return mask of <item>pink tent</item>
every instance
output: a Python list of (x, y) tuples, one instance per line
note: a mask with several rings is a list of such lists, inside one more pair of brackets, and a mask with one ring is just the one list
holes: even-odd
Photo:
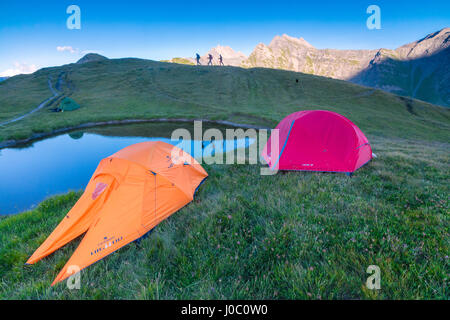
[(272, 134), (262, 152), (262, 156), (271, 168), (278, 166), (279, 170), (323, 171), (330, 172), (342, 172), (351, 174), (372, 159), (372, 149), (367, 139), (358, 127), (345, 117), (334, 112), (322, 110), (310, 110), (296, 112), (286, 117), (275, 128), (279, 129), (278, 154), (271, 154), (271, 145), (274, 134)]

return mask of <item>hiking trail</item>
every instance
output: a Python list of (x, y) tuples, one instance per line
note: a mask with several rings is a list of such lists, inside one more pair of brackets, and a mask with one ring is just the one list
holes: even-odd
[[(20, 116), (4, 122), (0, 123), (0, 126), (2, 126), (19, 121), (40, 110), (46, 106), (48, 104), (54, 101), (58, 98), (60, 97), (61, 93), (54, 88), (51, 81), (51, 79), (49, 76), (48, 81), (48, 85), (50, 90), (53, 94), (54, 95), (44, 101), (35, 108), (28, 112)], [(58, 78), (57, 83), (59, 83), (61, 79), (61, 74)]]

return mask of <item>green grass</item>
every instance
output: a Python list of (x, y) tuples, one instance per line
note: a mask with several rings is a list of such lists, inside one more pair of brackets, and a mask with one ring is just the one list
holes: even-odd
[[(139, 244), (132, 243), (81, 272), (81, 290), (68, 290), (64, 282), (51, 289), (50, 284), (77, 246), (77, 240), (31, 267), (22, 265), (74, 204), (80, 193), (71, 193), (46, 200), (35, 210), (0, 220), (0, 298), (63, 299), (220, 299), (224, 298), (243, 299), (448, 299), (449, 207), (449, 152), (440, 144), (409, 144), (405, 141), (371, 138), (379, 157), (358, 171), (351, 179), (342, 174), (292, 172), (260, 177), (258, 165), (204, 165), (210, 176), (193, 202), (157, 226), (154, 232)], [(371, 263), (381, 267), (381, 291), (371, 291), (365, 288), (366, 270)]]
[(34, 75), (20, 75), (15, 77), (10, 78), (6, 81), (0, 82), (0, 122), (3, 122), (21, 115), (37, 107), (41, 103), (53, 95), (48, 86), (48, 80), (45, 80), (42, 76)]
[(23, 120), (0, 127), (0, 141), (27, 138), (36, 133), (49, 132), (56, 129), (88, 122), (140, 118), (205, 118), (215, 120), (220, 119), (272, 127), (288, 114), (299, 110), (312, 109), (326, 109), (340, 113), (349, 118), (366, 133), (387, 137), (395, 137), (448, 142), (450, 110), (412, 99), (410, 105), (395, 95), (337, 80), (287, 71), (257, 68), (251, 69), (224, 67), (193, 66), (136, 59), (117, 59), (43, 69), (30, 76), (14, 77), (0, 83), (0, 113), (5, 120), (26, 111), (26, 105), (30, 110), (52, 94), (47, 87), (48, 76), (55, 80), (64, 73), (64, 83), (70, 84), (70, 90), (61, 89), (80, 105), (81, 109), (68, 113), (52, 113), (46, 107)]
[[(273, 126), (290, 112), (306, 109), (329, 109), (349, 117), (367, 136), (378, 157), (362, 168), (351, 178), (341, 174), (296, 172), (280, 173), (274, 176), (260, 176), (257, 165), (203, 165), (210, 175), (193, 202), (160, 224), (150, 236), (139, 244), (133, 243), (82, 271), (81, 290), (68, 290), (64, 283), (52, 288), (50, 284), (76, 248), (79, 239), (32, 266), (23, 266), (26, 260), (46, 238), (76, 201), (81, 193), (71, 193), (46, 200), (34, 210), (0, 219), (0, 299), (122, 299), (220, 299), (225, 298), (260, 299), (449, 299), (448, 281), (449, 265), (449, 110), (340, 81), (285, 71), (262, 69), (244, 69), (228, 67), (195, 67), (133, 59), (122, 59), (45, 69), (23, 79), (25, 87), (35, 88), (29, 93), (19, 90), (13, 95), (9, 89), (13, 86), (21, 88), (15, 77), (0, 84), (0, 110), (13, 114), (15, 102), (26, 112), (27, 101), (41, 100), (51, 95), (45, 88), (48, 75), (55, 79), (63, 70), (72, 86), (67, 92), (82, 108), (69, 113), (51, 113), (44, 109), (26, 119), (0, 128), (0, 139), (16, 139), (66, 126), (92, 121), (117, 119), (172, 117), (222, 119), (244, 123)], [(381, 291), (370, 291), (364, 285), (367, 277), (366, 270), (371, 263), (381, 267)]]

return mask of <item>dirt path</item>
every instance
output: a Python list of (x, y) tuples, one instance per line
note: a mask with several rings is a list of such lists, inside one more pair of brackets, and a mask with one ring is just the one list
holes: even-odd
[(59, 97), (61, 93), (59, 92), (52, 86), (51, 80), (49, 77), (48, 82), (49, 88), (53, 94), (53, 96), (47, 99), (40, 104), (34, 109), (20, 116), (4, 122), (0, 123), (0, 127), (23, 119), (45, 107), (46, 105), (54, 100)]

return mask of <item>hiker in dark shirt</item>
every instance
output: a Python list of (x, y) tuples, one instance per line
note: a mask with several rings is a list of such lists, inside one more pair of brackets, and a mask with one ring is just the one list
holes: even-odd
[(197, 65), (201, 65), (200, 60), (200, 55), (197, 53), (196, 52), (196, 57)]
[(219, 58), (219, 65), (220, 65), (224, 66), (223, 59), (222, 55), (220, 53)]
[(208, 56), (208, 61), (209, 59), (208, 64), (208, 65), (212, 65), (212, 61), (213, 57), (210, 53)]

